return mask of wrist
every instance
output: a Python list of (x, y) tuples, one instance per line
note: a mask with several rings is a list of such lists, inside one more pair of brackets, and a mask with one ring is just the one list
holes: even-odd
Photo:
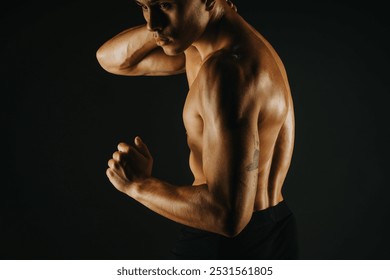
[(145, 190), (146, 186), (151, 183), (152, 177), (144, 177), (146, 178), (134, 180), (130, 183), (127, 191), (126, 192), (129, 196), (136, 200), (142, 195), (142, 191)]

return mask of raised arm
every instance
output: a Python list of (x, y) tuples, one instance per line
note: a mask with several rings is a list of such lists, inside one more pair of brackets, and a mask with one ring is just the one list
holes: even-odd
[(147, 30), (146, 24), (125, 30), (104, 43), (98, 50), (96, 54), (99, 63), (108, 72), (119, 75), (136, 76), (142, 75), (153, 76), (159, 76), (179, 74), (185, 72), (185, 58), (184, 54), (173, 56), (166, 55), (162, 49), (156, 43), (153, 37), (153, 33)]
[(251, 107), (254, 102), (244, 102), (248, 95), (242, 86), (244, 78), (238, 66), (233, 63), (228, 62), (212, 65), (205, 71), (199, 73), (206, 83), (204, 87), (209, 90), (203, 94), (200, 101), (204, 110), (200, 113), (204, 121), (203, 144), (203, 168), (206, 178), (206, 184), (195, 186), (175, 186), (151, 176), (151, 164), (152, 160), (145, 144), (137, 138), (135, 147), (124, 144), (120, 144), (116, 153), (110, 161), (107, 175), (115, 187), (157, 213), (182, 224), (232, 237), (238, 234), (246, 225), (252, 216), (258, 176), (259, 145), (257, 127), (257, 121), (255, 109)]

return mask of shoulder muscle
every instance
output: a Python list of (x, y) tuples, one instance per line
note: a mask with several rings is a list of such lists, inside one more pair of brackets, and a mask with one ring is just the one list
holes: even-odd
[(249, 112), (248, 109), (249, 89), (244, 72), (237, 57), (229, 53), (219, 53), (208, 59), (204, 64), (200, 73), (202, 81), (201, 91), (202, 93), (203, 112), (206, 117), (222, 125), (232, 125), (247, 117)]

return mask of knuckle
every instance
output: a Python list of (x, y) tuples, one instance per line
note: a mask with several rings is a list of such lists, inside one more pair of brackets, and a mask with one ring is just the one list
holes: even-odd
[(118, 162), (122, 162), (121, 163), (125, 162), (126, 158), (126, 155), (128, 154), (120, 153), (118, 155)]
[(116, 161), (114, 161), (113, 165), (115, 170), (116, 168), (117, 170), (121, 168), (120, 164)]
[(113, 153), (113, 159), (118, 160), (120, 160), (120, 153), (117, 151)]
[(106, 175), (109, 177), (113, 177), (113, 172), (109, 167), (106, 171)]
[(119, 169), (120, 167), (119, 163), (115, 160), (114, 159), (110, 159), (108, 162), (108, 167), (109, 165), (110, 169)]
[(128, 152), (129, 148), (129, 147), (126, 143), (122, 142), (120, 143), (119, 143), (117, 147), (118, 149), (119, 150), (123, 152)]

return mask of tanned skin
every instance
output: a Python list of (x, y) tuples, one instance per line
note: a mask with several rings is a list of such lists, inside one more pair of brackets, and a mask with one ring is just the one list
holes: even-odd
[(189, 164), (194, 177), (193, 185), (177, 186), (152, 176), (153, 159), (146, 144), (137, 136), (132, 144), (121, 142), (108, 163), (107, 176), (114, 187), (136, 200), (155, 212), (178, 223), (230, 237), (238, 235), (250, 221), (253, 212), (274, 206), (283, 200), (282, 187), (290, 165), (294, 143), (294, 116), (292, 99), (285, 69), (279, 57), (268, 41), (240, 16), (230, 1), (220, 0), (137, 0), (147, 24), (125, 30), (102, 45), (97, 52), (97, 59), (105, 70), (114, 74), (131, 76), (146, 75), (170, 75), (186, 73), (189, 89), (183, 111), (183, 116), (190, 153)]

